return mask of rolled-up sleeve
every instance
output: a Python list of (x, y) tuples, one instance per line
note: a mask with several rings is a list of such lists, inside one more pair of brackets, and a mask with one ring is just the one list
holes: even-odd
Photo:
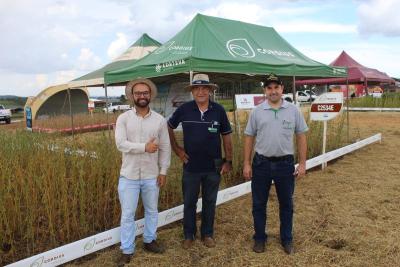
[(127, 134), (126, 124), (124, 116), (119, 116), (116, 123), (115, 138), (116, 145), (118, 150), (125, 153), (129, 153), (136, 154), (145, 153), (145, 143), (136, 143), (128, 141)]
[(171, 148), (169, 136), (168, 131), (167, 120), (163, 119), (160, 126), (159, 135), (159, 156), (158, 158), (159, 162), (160, 174), (165, 175), (167, 174), (168, 169), (170, 165), (171, 157)]

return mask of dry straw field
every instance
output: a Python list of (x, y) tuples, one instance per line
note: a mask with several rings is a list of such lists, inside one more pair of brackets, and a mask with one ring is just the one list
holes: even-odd
[[(286, 265), (311, 266), (332, 265), (365, 266), (360, 263), (392, 262), (399, 259), (399, 247), (391, 243), (398, 232), (399, 207), (399, 185), (398, 152), (392, 142), (399, 141), (400, 134), (399, 123), (400, 114), (386, 113), (351, 113), (350, 142), (369, 136), (379, 131), (383, 131), (384, 140), (382, 145), (374, 145), (348, 156), (329, 167), (326, 172), (314, 171), (297, 183), (296, 200), (296, 218), (295, 233), (297, 254), (286, 258), (279, 249), (277, 241), (276, 201), (273, 195), (270, 210), (271, 214), (269, 228), (271, 234), (266, 255), (255, 255), (250, 251), (252, 226), (251, 213), (251, 201), (249, 196), (233, 201), (218, 208), (216, 228), (217, 249), (207, 250), (198, 243), (194, 249), (188, 252), (180, 248), (181, 231), (179, 222), (160, 230), (160, 238), (165, 241), (169, 249), (166, 255), (161, 257), (147, 254), (140, 249), (131, 265), (169, 266), (174, 265), (183, 266), (192, 265), (233, 266), (246, 265), (251, 266)], [(120, 212), (116, 191), (121, 156), (107, 132), (81, 134), (76, 136), (74, 141), (68, 136), (25, 133), (22, 124), (1, 127), (0, 134), (0, 252), (0, 266), (117, 226)], [(160, 198), (160, 209), (162, 210), (181, 204), (181, 165), (174, 156), (169, 174), (167, 187), (162, 190)], [(328, 151), (347, 144), (347, 130), (344, 115), (329, 124)], [(119, 249), (114, 247), (74, 263), (92, 266), (112, 266)], [(222, 188), (241, 183), (241, 136), (235, 132), (234, 139), (236, 149), (234, 172), (223, 179)], [(311, 130), (308, 134), (309, 140), (309, 158), (319, 154), (321, 148), (322, 132), (321, 123), (310, 123)], [(83, 150), (96, 153), (65, 153), (65, 147), (70, 151)], [(373, 172), (377, 168), (386, 174), (380, 175)], [(241, 116), (242, 125), (248, 118), (245, 114)], [(139, 209), (137, 218), (141, 218), (143, 210)], [(364, 154), (368, 158), (359, 158)], [(381, 255), (375, 260), (374, 255)]]
[[(181, 248), (182, 231), (179, 222), (159, 230), (159, 239), (165, 243), (168, 249), (165, 255), (148, 254), (141, 247), (142, 238), (137, 239), (138, 248), (134, 258), (128, 266), (342, 266), (399, 266), (400, 262), (400, 137), (400, 113), (366, 113), (351, 113), (352, 135), (362, 139), (380, 131), (384, 136), (381, 144), (377, 143), (345, 156), (333, 163), (328, 164), (328, 168), (324, 171), (317, 169), (311, 171), (302, 179), (297, 181), (295, 196), (295, 220), (294, 224), (295, 254), (288, 256), (282, 251), (279, 242), (279, 225), (277, 201), (275, 191), (271, 189), (271, 200), (268, 207), (268, 230), (269, 238), (265, 254), (257, 254), (251, 251), (252, 237), (251, 196), (247, 195), (218, 207), (216, 218), (216, 235), (217, 245), (215, 249), (207, 249), (198, 240), (193, 248), (187, 251)], [(75, 262), (66, 266), (112, 266), (119, 253), (118, 245)]]

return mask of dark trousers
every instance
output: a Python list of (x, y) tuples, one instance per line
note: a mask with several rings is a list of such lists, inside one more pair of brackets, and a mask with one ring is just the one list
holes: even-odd
[(201, 185), (202, 197), (201, 229), (201, 237), (212, 237), (213, 235), (214, 222), (216, 202), (220, 180), (221, 180), (220, 174), (215, 172), (197, 173), (191, 173), (184, 171), (182, 181), (182, 187), (184, 202), (184, 210), (183, 227), (185, 239), (194, 239), (197, 231), (196, 220), (196, 210), (200, 187)]
[(277, 161), (272, 161), (263, 156), (256, 153), (253, 159), (252, 167), (253, 175), (251, 183), (253, 204), (252, 211), (254, 223), (255, 233), (253, 238), (257, 241), (265, 242), (267, 240), (266, 227), (267, 212), (266, 209), (272, 180), (274, 180), (275, 187), (279, 203), (280, 217), (280, 236), (282, 244), (292, 242), (293, 208), (293, 195), (295, 185), (293, 171), (294, 173), (294, 160), (292, 156), (283, 160)]

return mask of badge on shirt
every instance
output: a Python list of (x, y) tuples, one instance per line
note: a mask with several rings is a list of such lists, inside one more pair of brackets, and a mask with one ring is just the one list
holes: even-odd
[(211, 133), (216, 133), (218, 132), (218, 128), (216, 128), (219, 124), (220, 123), (216, 121), (212, 121), (211, 123), (211, 127), (208, 127), (208, 131)]
[(209, 127), (208, 130), (210, 133), (217, 133), (218, 129), (217, 128)]

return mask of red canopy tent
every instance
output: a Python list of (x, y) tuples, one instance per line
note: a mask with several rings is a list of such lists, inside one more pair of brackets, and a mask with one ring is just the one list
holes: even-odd
[(380, 84), (384, 83), (393, 84), (396, 82), (385, 73), (371, 68), (366, 67), (357, 62), (344, 51), (329, 65), (332, 66), (348, 67), (348, 78), (327, 78), (304, 80), (297, 80), (295, 85), (337, 85), (349, 83), (350, 84), (364, 84), (366, 89), (369, 81), (374, 84)]

